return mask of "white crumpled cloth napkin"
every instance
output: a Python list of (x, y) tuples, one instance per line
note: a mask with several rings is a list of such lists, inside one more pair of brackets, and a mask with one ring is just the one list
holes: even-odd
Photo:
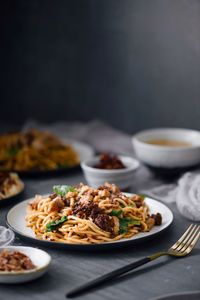
[(143, 190), (142, 192), (148, 194), (148, 195), (156, 198), (168, 203), (175, 202), (180, 213), (187, 218), (194, 221), (200, 221), (200, 174), (197, 172), (187, 172), (178, 180), (177, 184), (168, 184), (159, 186), (151, 189), (147, 191)]

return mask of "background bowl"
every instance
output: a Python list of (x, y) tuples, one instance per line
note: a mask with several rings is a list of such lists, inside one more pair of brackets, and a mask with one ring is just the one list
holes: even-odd
[[(152, 167), (172, 169), (175, 168), (182, 168), (193, 167), (200, 163), (200, 132), (198, 131), (187, 129), (163, 128), (156, 129), (152, 129), (140, 132), (132, 137), (132, 141), (135, 152), (139, 160), (148, 165)], [(186, 142), (192, 145), (187, 146), (182, 146), (178, 147), (168, 146), (164, 146), (149, 144), (146, 142), (154, 139), (163, 139)]]
[(51, 259), (50, 255), (46, 252), (37, 248), (30, 247), (14, 246), (7, 246), (9, 247), (4, 247), (0, 248), (0, 251), (4, 250), (13, 251), (18, 251), (25, 254), (26, 255), (31, 259), (36, 268), (32, 269), (33, 270), (14, 272), (8, 272), (0, 271), (0, 283), (13, 284), (22, 283), (34, 280), (38, 278), (44, 274), (47, 271), (51, 261)]
[(127, 168), (121, 169), (114, 169), (110, 170), (102, 169), (95, 168), (94, 166), (99, 162), (100, 156), (96, 156), (81, 163), (81, 166), (85, 177), (88, 184), (93, 187), (95, 188), (105, 183), (106, 182), (113, 183), (119, 186), (119, 188), (123, 190), (129, 188), (133, 183), (134, 178), (134, 174), (136, 170), (139, 166), (139, 162), (135, 159), (130, 157), (121, 155), (117, 155), (126, 167)]

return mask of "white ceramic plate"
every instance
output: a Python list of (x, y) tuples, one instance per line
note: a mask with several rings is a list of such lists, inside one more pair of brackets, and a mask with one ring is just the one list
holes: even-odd
[(111, 248), (124, 245), (128, 243), (135, 243), (140, 240), (151, 237), (161, 232), (167, 228), (171, 224), (173, 220), (173, 215), (170, 209), (159, 201), (149, 198), (145, 198), (145, 202), (146, 202), (150, 209), (150, 213), (155, 213), (160, 212), (163, 220), (162, 225), (153, 227), (153, 228), (150, 232), (140, 233), (136, 235), (129, 239), (122, 239), (117, 241), (106, 243), (86, 245), (80, 244), (61, 243), (43, 240), (38, 239), (30, 228), (26, 227), (25, 219), (27, 207), (28, 204), (33, 198), (20, 202), (20, 203), (11, 208), (7, 215), (7, 223), (10, 228), (17, 234), (24, 238), (31, 240), (33, 242), (47, 245), (57, 247), (61, 247), (85, 250), (92, 249)]
[(3, 206), (7, 205), (12, 204), (17, 201), (23, 196), (24, 190), (24, 185), (23, 188), (14, 195), (7, 197), (3, 199), (0, 199), (0, 207)]
[(37, 248), (30, 247), (14, 246), (9, 246), (1, 248), (0, 247), (0, 251), (4, 250), (13, 251), (18, 251), (28, 256), (36, 267), (35, 269), (25, 271), (15, 272), (6, 272), (0, 271), (0, 283), (7, 283), (11, 284), (22, 283), (34, 280), (38, 278), (44, 274), (47, 271), (51, 261), (51, 259), (50, 255), (46, 252)]
[(77, 141), (68, 139), (62, 139), (66, 144), (70, 143), (74, 148), (78, 154), (81, 162), (82, 161), (83, 161), (90, 158), (94, 155), (94, 149), (89, 145), (82, 142)]

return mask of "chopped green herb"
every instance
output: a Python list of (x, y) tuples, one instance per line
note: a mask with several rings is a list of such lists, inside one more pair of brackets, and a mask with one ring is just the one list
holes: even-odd
[(136, 204), (134, 203), (128, 206), (129, 207), (136, 207)]
[(126, 206), (120, 203), (120, 207), (123, 208)]
[(51, 222), (46, 225), (46, 231), (49, 232), (50, 232), (57, 229), (58, 227), (66, 221), (67, 221), (67, 217), (65, 216), (62, 217), (62, 218)]
[(62, 162), (64, 163), (59, 163), (57, 166), (60, 168), (68, 168), (69, 167), (69, 163), (67, 162)]
[(138, 197), (139, 195), (142, 199), (143, 201), (147, 196), (142, 194), (138, 194)]
[(14, 156), (19, 152), (20, 148), (20, 147), (16, 145), (14, 146), (13, 146), (7, 150), (8, 155), (12, 157), (13, 156)]
[(53, 187), (54, 192), (58, 195), (63, 196), (65, 196), (67, 192), (74, 192), (75, 190), (75, 188), (71, 186), (65, 185), (57, 185)]
[(138, 220), (136, 220), (129, 218), (123, 218), (119, 219), (120, 226), (119, 233), (122, 234), (127, 232), (128, 230), (129, 225), (134, 225), (138, 226), (142, 223)]
[(110, 213), (111, 216), (115, 216), (119, 218), (120, 214), (121, 216), (122, 210), (111, 210), (113, 211)]

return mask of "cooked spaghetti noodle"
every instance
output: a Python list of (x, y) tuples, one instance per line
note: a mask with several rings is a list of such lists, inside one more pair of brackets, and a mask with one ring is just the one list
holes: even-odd
[(9, 133), (8, 134), (0, 135), (0, 170), (5, 171), (19, 171), (23, 172), (30, 171), (46, 171), (59, 169), (64, 168), (70, 168), (79, 165), (79, 159), (78, 155), (75, 150), (71, 144), (66, 145), (58, 138), (50, 132), (41, 131), (34, 129), (23, 132)]
[(74, 187), (64, 186), (54, 186), (54, 193), (49, 196), (44, 196), (36, 195), (34, 201), (29, 204), (26, 220), (27, 226), (31, 228), (39, 239), (59, 242), (79, 244), (94, 244), (115, 241), (124, 238), (129, 238), (138, 233), (149, 231), (155, 225), (160, 225), (161, 221), (161, 217), (160, 213), (150, 216), (149, 209), (144, 200), (144, 197), (137, 195), (128, 196), (120, 192), (119, 188), (113, 184), (105, 183), (105, 185), (95, 189), (83, 184)]

